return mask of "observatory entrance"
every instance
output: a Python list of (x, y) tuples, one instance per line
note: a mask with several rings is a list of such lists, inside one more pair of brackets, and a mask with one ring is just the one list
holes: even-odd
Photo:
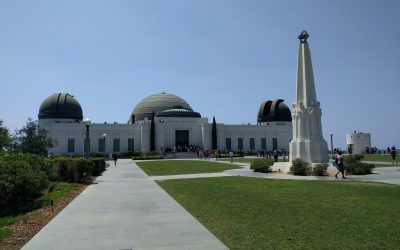
[(175, 133), (175, 145), (178, 151), (183, 151), (186, 147), (186, 152), (189, 145), (189, 130), (176, 130)]

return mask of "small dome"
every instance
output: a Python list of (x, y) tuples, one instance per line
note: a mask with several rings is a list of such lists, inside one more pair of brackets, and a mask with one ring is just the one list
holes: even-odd
[(81, 105), (79, 103), (73, 96), (67, 93), (55, 93), (44, 100), (40, 106), (38, 117), (40, 119), (51, 119), (55, 118), (64, 119), (72, 119), (81, 121), (83, 118)]
[(187, 117), (196, 118), (200, 118), (201, 116), (198, 112), (190, 111), (192, 110), (180, 109), (171, 109), (167, 110), (161, 111), (156, 114), (156, 117)]
[(143, 120), (146, 118), (151, 119), (152, 114), (155, 114), (159, 112), (171, 109), (183, 109), (193, 111), (190, 105), (186, 101), (179, 97), (175, 95), (163, 92), (161, 93), (149, 96), (142, 100), (134, 109), (131, 114), (129, 121), (131, 123), (135, 123), (133, 122)]
[(292, 121), (291, 111), (290, 110), (286, 104), (285, 104), (283, 99), (277, 99), (279, 100), (271, 101), (272, 100), (264, 101), (261, 105), (258, 114), (257, 121), (258, 123), (263, 122), (284, 121)]

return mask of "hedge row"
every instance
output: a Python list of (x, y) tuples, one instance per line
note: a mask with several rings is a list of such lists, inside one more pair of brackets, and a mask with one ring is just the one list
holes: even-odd
[(0, 156), (0, 216), (15, 214), (31, 210), (34, 205), (34, 201), (41, 196), (43, 191), (47, 189), (50, 181), (63, 180), (61, 181), (79, 182), (89, 180), (91, 175), (99, 175), (105, 170), (105, 162), (103, 158), (83, 159), (85, 158), (59, 158), (51, 159), (35, 155), (19, 153), (15, 154), (10, 154), (2, 153)]
[(56, 158), (55, 160), (59, 178), (61, 181), (76, 182), (80, 182), (90, 180), (92, 176), (99, 176), (105, 169), (105, 162), (103, 158), (93, 158), (89, 159), (81, 158)]
[(372, 174), (372, 172), (375, 167), (375, 165), (361, 162), (364, 156), (360, 155), (347, 155), (345, 156), (344, 157), (345, 169), (347, 172), (347, 174), (354, 175), (361, 175)]

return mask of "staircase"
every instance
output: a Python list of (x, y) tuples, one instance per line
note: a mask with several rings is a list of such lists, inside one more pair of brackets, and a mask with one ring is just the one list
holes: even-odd
[(193, 159), (198, 158), (196, 152), (176, 152), (176, 157), (174, 158), (179, 159)]

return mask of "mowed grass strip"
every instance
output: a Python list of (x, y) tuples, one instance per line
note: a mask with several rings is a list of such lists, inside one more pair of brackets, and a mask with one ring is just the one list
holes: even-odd
[(237, 166), (225, 163), (207, 161), (205, 160), (202, 161), (198, 160), (162, 160), (160, 161), (153, 161), (139, 162), (135, 163), (148, 175), (151, 176), (174, 175), (186, 174), (207, 173), (213, 173), (222, 172), (226, 170), (239, 168)]
[(400, 245), (400, 186), (374, 183), (285, 180), (278, 180), (236, 177), (222, 177), (216, 179), (210, 178), (157, 181), (161, 186), (225, 244), (232, 249), (397, 249)]
[[(363, 157), (362, 161), (368, 161), (385, 162), (392, 162), (392, 158), (391, 155), (387, 154), (377, 155), (379, 154), (369, 154), (371, 155), (365, 154)], [(397, 156), (397, 161), (399, 161), (399, 159)]]

